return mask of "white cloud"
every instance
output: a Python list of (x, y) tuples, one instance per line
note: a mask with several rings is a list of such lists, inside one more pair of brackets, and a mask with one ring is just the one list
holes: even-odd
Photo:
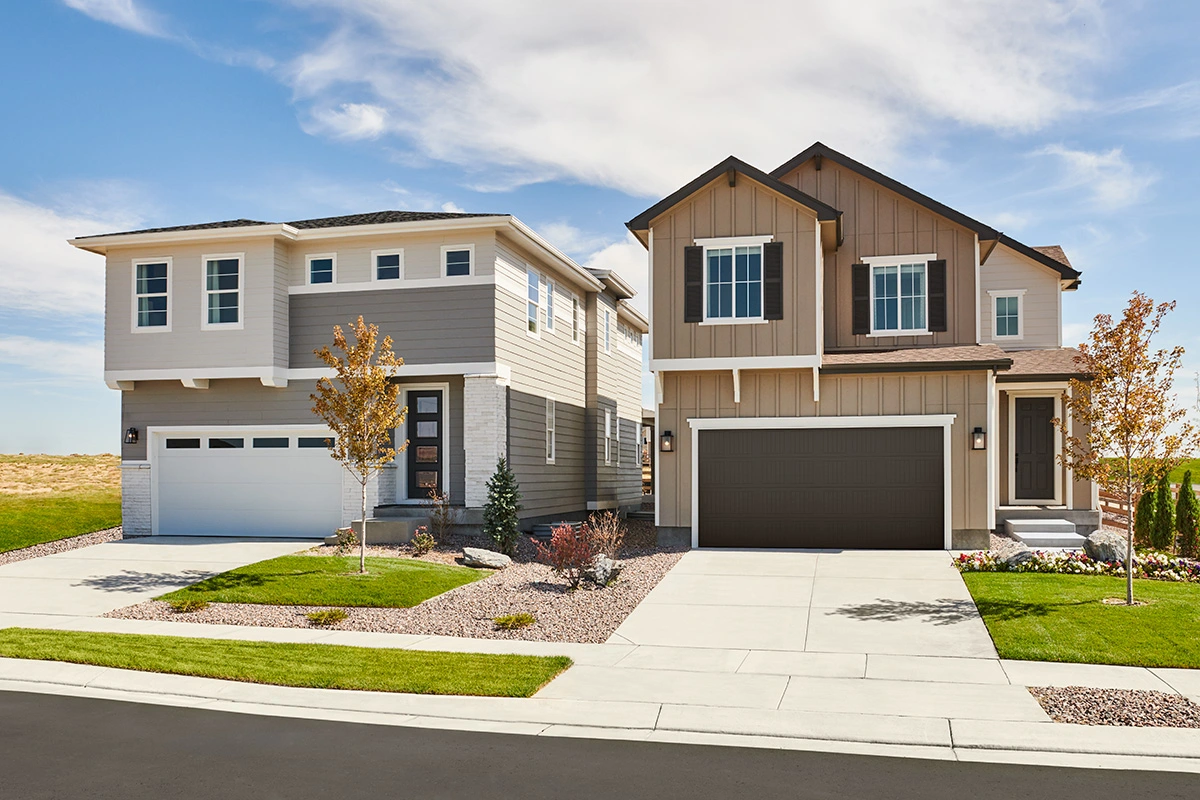
[(94, 19), (145, 35), (161, 37), (166, 35), (155, 17), (135, 4), (134, 0), (63, 0), (64, 4)]
[(0, 365), (16, 366), (28, 371), (54, 376), (56, 384), (64, 382), (98, 384), (103, 378), (103, 343), (98, 341), (55, 341), (22, 336), (0, 335)]
[(630, 233), (625, 240), (605, 247), (592, 254), (584, 263), (585, 267), (596, 269), (611, 270), (628, 282), (638, 294), (628, 302), (644, 314), (648, 312), (648, 255), (646, 250)]
[[(1087, 104), (1081, 79), (1083, 68), (1110, 49), (1100, 5), (1089, 0), (909, 0), (862, 0), (834, 3), (769, 0), (731, 5), (725, 0), (697, 0), (687, 5), (608, 0), (431, 3), (424, 0), (291, 0), (294, 5), (319, 8), (334, 19), (334, 29), (319, 45), (295, 58), (281, 73), (308, 109), (314, 130), (359, 130), (396, 135), (425, 157), (461, 164), (481, 172), (480, 186), (494, 186), (554, 178), (578, 180), (645, 195), (661, 195), (732, 152), (768, 169), (817, 138), (882, 166), (919, 135), (950, 124), (1009, 132), (1034, 130)], [(347, 111), (351, 106), (373, 109), (367, 123)]]
[(1099, 209), (1108, 211), (1127, 207), (1140, 201), (1149, 187), (1157, 180), (1157, 175), (1146, 166), (1136, 166), (1129, 162), (1121, 148), (1114, 148), (1105, 152), (1070, 149), (1060, 145), (1052, 145), (1039, 150), (1034, 154), (1054, 156), (1059, 159), (1063, 174), (1059, 189), (1080, 189), (1087, 193), (1092, 204)]
[(340, 139), (351, 140), (376, 139), (386, 130), (388, 115), (387, 110), (377, 105), (357, 103), (345, 103), (334, 109), (319, 109), (314, 111), (312, 120), (304, 126), (308, 133), (323, 133)]
[(536, 226), (537, 232), (556, 247), (571, 256), (590, 255), (612, 243), (612, 237), (587, 233), (565, 221), (561, 220)]
[(451, 201), (446, 201), (441, 206), (441, 211), (448, 213), (466, 213), (464, 209)]

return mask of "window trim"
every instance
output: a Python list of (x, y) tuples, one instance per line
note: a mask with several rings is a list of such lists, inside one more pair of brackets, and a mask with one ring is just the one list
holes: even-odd
[[(541, 273), (526, 263), (525, 304), (527, 312), (525, 326), (526, 333), (529, 337), (537, 339), (541, 337), (541, 333), (544, 326), (543, 319), (543, 294), (542, 290), (543, 280)], [(538, 297), (536, 301), (530, 299), (529, 290), (536, 283)], [(531, 302), (536, 306), (531, 317), (529, 309)], [(529, 328), (532, 322), (533, 329)]]
[[(205, 254), (201, 256), (200, 278), (201, 282), (201, 301), (200, 305), (201, 325), (201, 330), (243, 330), (245, 317), (244, 310), (246, 289), (245, 282), (245, 252), (233, 253)], [(207, 287), (207, 265), (210, 260), (238, 259), (238, 322), (210, 323), (208, 312), (208, 297), (210, 293)]]
[(612, 310), (608, 308), (603, 308), (603, 349), (606, 354), (611, 354), (611, 324)]
[(552, 335), (555, 331), (554, 316), (554, 300), (555, 282), (548, 277), (543, 276), (543, 280), (545, 285), (544, 310), (544, 330)]
[[(133, 259), (131, 263), (131, 333), (145, 333), (169, 332), (172, 330), (173, 316), (172, 306), (173, 258), (169, 256), (160, 258), (145, 258)], [(137, 266), (144, 264), (165, 264), (167, 268), (167, 285), (165, 295), (167, 299), (166, 317), (167, 321), (165, 326), (138, 326), (138, 317)], [(143, 296), (160, 296), (157, 292)]]
[[(372, 250), (370, 256), (370, 281), (373, 283), (391, 283), (394, 281), (403, 281), (405, 278), (405, 271), (404, 248), (394, 248), (390, 249)], [(390, 278), (384, 279), (378, 277), (378, 268), (377, 260), (379, 256), (388, 256), (395, 255), (399, 257), (398, 270), (398, 276), (394, 279)]]
[[(326, 253), (306, 254), (305, 259), (305, 277), (306, 285), (332, 286), (338, 284), (337, 252), (332, 253)], [(312, 262), (319, 259), (330, 259), (332, 263), (331, 274), (331, 281), (327, 283), (315, 284), (312, 281)]]
[(585, 331), (583, 326), (580, 323), (580, 314), (582, 310), (582, 303), (580, 299), (577, 295), (572, 294), (571, 298), (572, 306), (572, 343), (581, 343), (584, 338)]
[[(441, 277), (445, 279), (454, 279), (474, 276), (476, 274), (475, 245), (471, 244), (441, 245)], [(469, 252), (468, 274), (464, 276), (449, 276), (447, 272), (447, 256), (448, 252), (466, 250)]]
[(621, 447), (620, 424), (619, 409), (614, 415), (615, 421), (614, 426), (615, 456), (616, 466), (621, 467)]
[(556, 402), (553, 398), (546, 397), (546, 418), (545, 422), (546, 432), (546, 464), (555, 464), (557, 451), (556, 444)]
[(609, 409), (604, 409), (604, 447), (605, 465), (611, 465), (612, 423), (612, 411)]
[[(1027, 289), (995, 289), (987, 291), (991, 301), (991, 340), (1002, 342), (1023, 341), (1025, 330), (1024, 312), (1025, 304), (1024, 299)], [(1017, 321), (1018, 333), (1014, 335), (1002, 335), (997, 332), (997, 324), (996, 301), (1001, 298), (1017, 298)]]
[[(762, 272), (762, 264), (765, 254), (764, 245), (775, 240), (773, 235), (756, 236), (694, 239), (696, 245), (702, 247), (703, 293), (702, 305), (703, 313), (700, 325), (761, 324), (769, 322), (764, 316), (764, 299), (763, 295), (765, 282)], [(729, 249), (739, 247), (758, 247), (760, 260), (759, 301), (760, 312), (758, 316), (750, 317), (713, 317), (709, 315), (709, 285), (708, 254), (710, 249)], [(736, 278), (733, 285), (736, 287)]]
[[(929, 320), (929, 300), (928, 263), (938, 259), (937, 253), (927, 254), (896, 255), (865, 257), (861, 258), (861, 262), (869, 266), (869, 296), (871, 332), (863, 335), (870, 338), (891, 338), (934, 335), (928, 328)], [(875, 305), (875, 268), (893, 266), (898, 268), (902, 264), (921, 263), (925, 270), (923, 283), (924, 287), (925, 324), (922, 329), (880, 329), (876, 327)]]

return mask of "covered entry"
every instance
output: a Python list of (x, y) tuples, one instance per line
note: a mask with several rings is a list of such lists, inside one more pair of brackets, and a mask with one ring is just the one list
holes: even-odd
[[(789, 421), (786, 427), (771, 428), (767, 419), (693, 420), (695, 443), (694, 451), (693, 540), (699, 547), (885, 549), (945, 549), (948, 524), (948, 436), (950, 415), (934, 417), (899, 417), (899, 425), (880, 425), (875, 418), (809, 418)], [(720, 423), (741, 424), (729, 428)]]

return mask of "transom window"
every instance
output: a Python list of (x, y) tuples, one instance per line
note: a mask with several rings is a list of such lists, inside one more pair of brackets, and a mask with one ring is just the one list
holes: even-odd
[(241, 296), (240, 275), (243, 258), (239, 255), (209, 257), (205, 258), (205, 326), (232, 325), (241, 325)]
[(707, 299), (707, 319), (757, 319), (762, 317), (762, 245), (705, 248)]
[(873, 331), (878, 332), (907, 331), (924, 332), (927, 327), (927, 295), (926, 262), (914, 263), (878, 264), (872, 265)]
[(402, 266), (402, 253), (398, 251), (389, 253), (373, 253), (374, 263), (374, 279), (379, 280), (397, 280), (401, 278)]
[(473, 248), (468, 246), (443, 247), (443, 257), (444, 273), (446, 277), (467, 276), (471, 275)]
[(541, 302), (540, 275), (532, 269), (527, 269), (527, 330), (530, 335), (538, 336), (540, 328), (540, 316)]
[(169, 302), (169, 260), (156, 262), (135, 262), (135, 324), (137, 328), (165, 328), (169, 326), (168, 310)]
[(309, 278), (309, 284), (330, 284), (335, 282), (335, 256), (331, 255), (308, 256)]

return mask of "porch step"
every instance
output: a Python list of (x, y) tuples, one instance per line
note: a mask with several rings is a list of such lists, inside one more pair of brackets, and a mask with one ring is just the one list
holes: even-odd
[[(386, 518), (369, 518), (367, 526), (367, 544), (402, 544), (410, 542), (418, 527), (424, 527), (428, 530), (429, 522), (427, 515), (422, 517)], [(355, 520), (352, 525), (356, 533), (361, 531), (361, 520)]]
[(577, 527), (582, 524), (582, 521), (573, 521), (565, 520), (552, 523), (544, 523), (533, 526), (532, 531), (533, 536), (540, 539), (549, 540), (552, 536), (554, 528), (565, 524), (571, 525)]
[(627, 518), (631, 520), (637, 520), (653, 522), (655, 518), (655, 512), (652, 510), (639, 510), (627, 512)]
[(1009, 519), (1004, 522), (1005, 530), (1011, 537), (1020, 541), (1032, 548), (1082, 548), (1085, 537), (1078, 534), (1074, 523), (1064, 519)]
[(410, 505), (388, 504), (376, 506), (373, 513), (375, 518), (405, 518), (428, 517), (430, 513), (430, 507), (427, 505)]

